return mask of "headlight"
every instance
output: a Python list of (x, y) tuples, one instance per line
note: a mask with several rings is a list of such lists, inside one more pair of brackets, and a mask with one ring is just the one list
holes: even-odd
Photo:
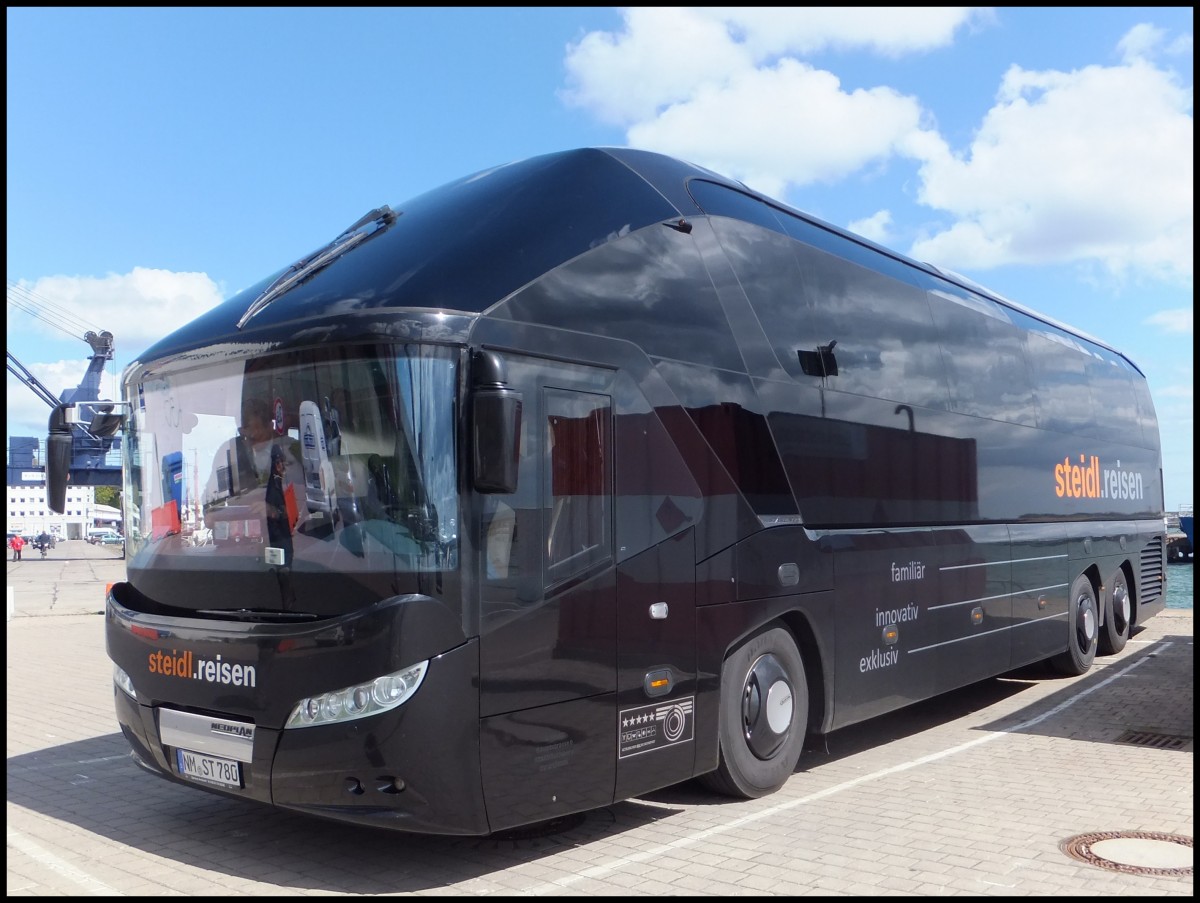
[(129, 676), (125, 671), (115, 664), (113, 666), (113, 676), (114, 684), (130, 697), (136, 700), (136, 692)]
[(428, 666), (428, 660), (370, 681), (300, 700), (293, 709), (285, 725), (285, 729), (333, 724), (370, 716), (396, 708), (414, 695), (422, 682)]

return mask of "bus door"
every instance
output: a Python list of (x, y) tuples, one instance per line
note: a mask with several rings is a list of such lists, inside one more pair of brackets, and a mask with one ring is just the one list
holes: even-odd
[(687, 779), (696, 768), (695, 709), (697, 676), (696, 595), (696, 529), (703, 516), (705, 497), (656, 412), (650, 409), (639, 391), (631, 387), (617, 393), (619, 415), (615, 419), (616, 469), (616, 548), (618, 564), (618, 692), (615, 716), (617, 720), (617, 798), (628, 798)]
[(478, 527), (480, 606), (480, 717), (481, 767), (490, 828), (495, 830), (612, 803), (615, 783), (616, 597), (613, 514), (612, 371), (509, 355), (505, 360), (509, 386), (522, 394), (523, 408), (518, 488), (515, 493), (480, 495)]
[[(684, 780), (693, 774), (695, 765), (696, 618), (695, 613), (695, 546), (692, 527), (621, 563), (618, 570), (618, 614), (617, 781), (616, 798), (628, 798)], [(618, 514), (624, 498), (618, 495)]]

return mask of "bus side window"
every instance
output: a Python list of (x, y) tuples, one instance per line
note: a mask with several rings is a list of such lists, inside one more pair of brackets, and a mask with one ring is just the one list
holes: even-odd
[(555, 584), (587, 569), (610, 555), (611, 515), (611, 400), (605, 395), (546, 388), (547, 451), (544, 518), (547, 585)]

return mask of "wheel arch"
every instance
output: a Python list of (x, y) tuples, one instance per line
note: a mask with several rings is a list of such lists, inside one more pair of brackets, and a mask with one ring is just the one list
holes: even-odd
[(815, 735), (823, 734), (826, 714), (832, 710), (830, 695), (832, 691), (832, 675), (827, 673), (825, 666), (826, 661), (814, 627), (806, 613), (800, 610), (792, 610), (780, 617), (779, 621), (791, 634), (800, 653), (808, 688), (809, 704), (807, 730), (810, 740)]
[[(1139, 593), (1132, 561), (1127, 558), (1120, 563), (1118, 570), (1123, 571), (1126, 582), (1126, 587), (1130, 595), (1131, 611), (1131, 624), (1139, 623), (1136, 617), (1139, 598), (1138, 600)], [(1110, 604), (1111, 602), (1111, 579), (1109, 585)]]
[(1100, 637), (1098, 652), (1103, 655), (1113, 655), (1124, 649), (1132, 633), (1132, 627), (1137, 619), (1135, 594), (1131, 563), (1127, 559), (1118, 561), (1107, 575), (1099, 601)]
[(1132, 608), (1130, 623), (1137, 624), (1138, 591), (1132, 563), (1129, 558), (1123, 558), (1102, 578), (1100, 574), (1100, 564), (1093, 564), (1083, 572), (1088, 575), (1100, 604), (1100, 627), (1108, 624), (1113, 612), (1113, 593), (1115, 585), (1115, 578), (1120, 574), (1124, 576)]
[(1111, 589), (1111, 582), (1105, 580), (1102, 573), (1101, 562), (1093, 561), (1083, 569), (1079, 576), (1086, 577), (1090, 583), (1097, 603), (1097, 628), (1102, 629), (1107, 622), (1107, 613), (1109, 609)]
[[(833, 675), (832, 670), (832, 656), (825, 653), (811, 614), (803, 608), (796, 607), (776, 613), (742, 634), (726, 648), (722, 659), (722, 663), (744, 645), (757, 636), (779, 626), (788, 631), (800, 654), (808, 690), (808, 706), (807, 729), (809, 738), (826, 733), (825, 725), (827, 714), (832, 712)], [(833, 637), (829, 636), (827, 644), (832, 645)]]
[[(800, 655), (808, 691), (808, 736), (827, 734), (827, 722), (832, 718), (834, 678), (832, 670), (835, 635), (835, 615), (834, 594), (828, 590), (770, 598), (750, 599), (698, 608), (698, 635), (701, 639), (700, 665), (702, 693), (698, 703), (705, 723), (716, 723), (715, 699), (719, 692), (719, 679), (726, 661), (754, 637), (774, 627), (780, 627), (788, 632)], [(698, 770), (717, 760), (716, 730), (698, 737)]]
[(1101, 570), (1099, 562), (1094, 561), (1085, 567), (1078, 576), (1082, 576), (1087, 578), (1091, 584), (1093, 592), (1102, 609), (1103, 609), (1103, 601), (1107, 595), (1110, 588), (1104, 581), (1101, 574)]
[(719, 752), (716, 769), (696, 775), (704, 786), (721, 794), (752, 800), (777, 791), (795, 771), (808, 735), (811, 692), (808, 686), (809, 669), (805, 661), (804, 642), (787, 622), (786, 612), (778, 612), (776, 616), (756, 623), (730, 644), (721, 664), (721, 679), (716, 716)]
[[(1068, 593), (1067, 618), (1067, 644), (1065, 650), (1049, 659), (1051, 666), (1060, 673), (1069, 676), (1081, 676), (1090, 669), (1097, 653), (1102, 630), (1101, 623), (1105, 592), (1100, 580), (1099, 564), (1093, 561), (1072, 579)], [(1085, 586), (1087, 596), (1083, 597)]]

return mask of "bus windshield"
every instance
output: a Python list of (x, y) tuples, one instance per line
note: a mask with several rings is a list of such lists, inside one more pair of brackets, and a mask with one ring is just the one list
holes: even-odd
[[(458, 509), (454, 409), (457, 357), (450, 348), (409, 344), (321, 348), (215, 362), (184, 370), (159, 370), (151, 365), (131, 373), (126, 391), (134, 406), (128, 432), (124, 511), (130, 581), (153, 590), (156, 603), (187, 608), (312, 610), (295, 599), (304, 574), (375, 575), (380, 586), (392, 586), (395, 574), (456, 570)], [(246, 598), (230, 598), (221, 588), (221, 576), (241, 578)], [(372, 599), (349, 593), (346, 606), (357, 607)], [(315, 613), (330, 614), (328, 600)]]

